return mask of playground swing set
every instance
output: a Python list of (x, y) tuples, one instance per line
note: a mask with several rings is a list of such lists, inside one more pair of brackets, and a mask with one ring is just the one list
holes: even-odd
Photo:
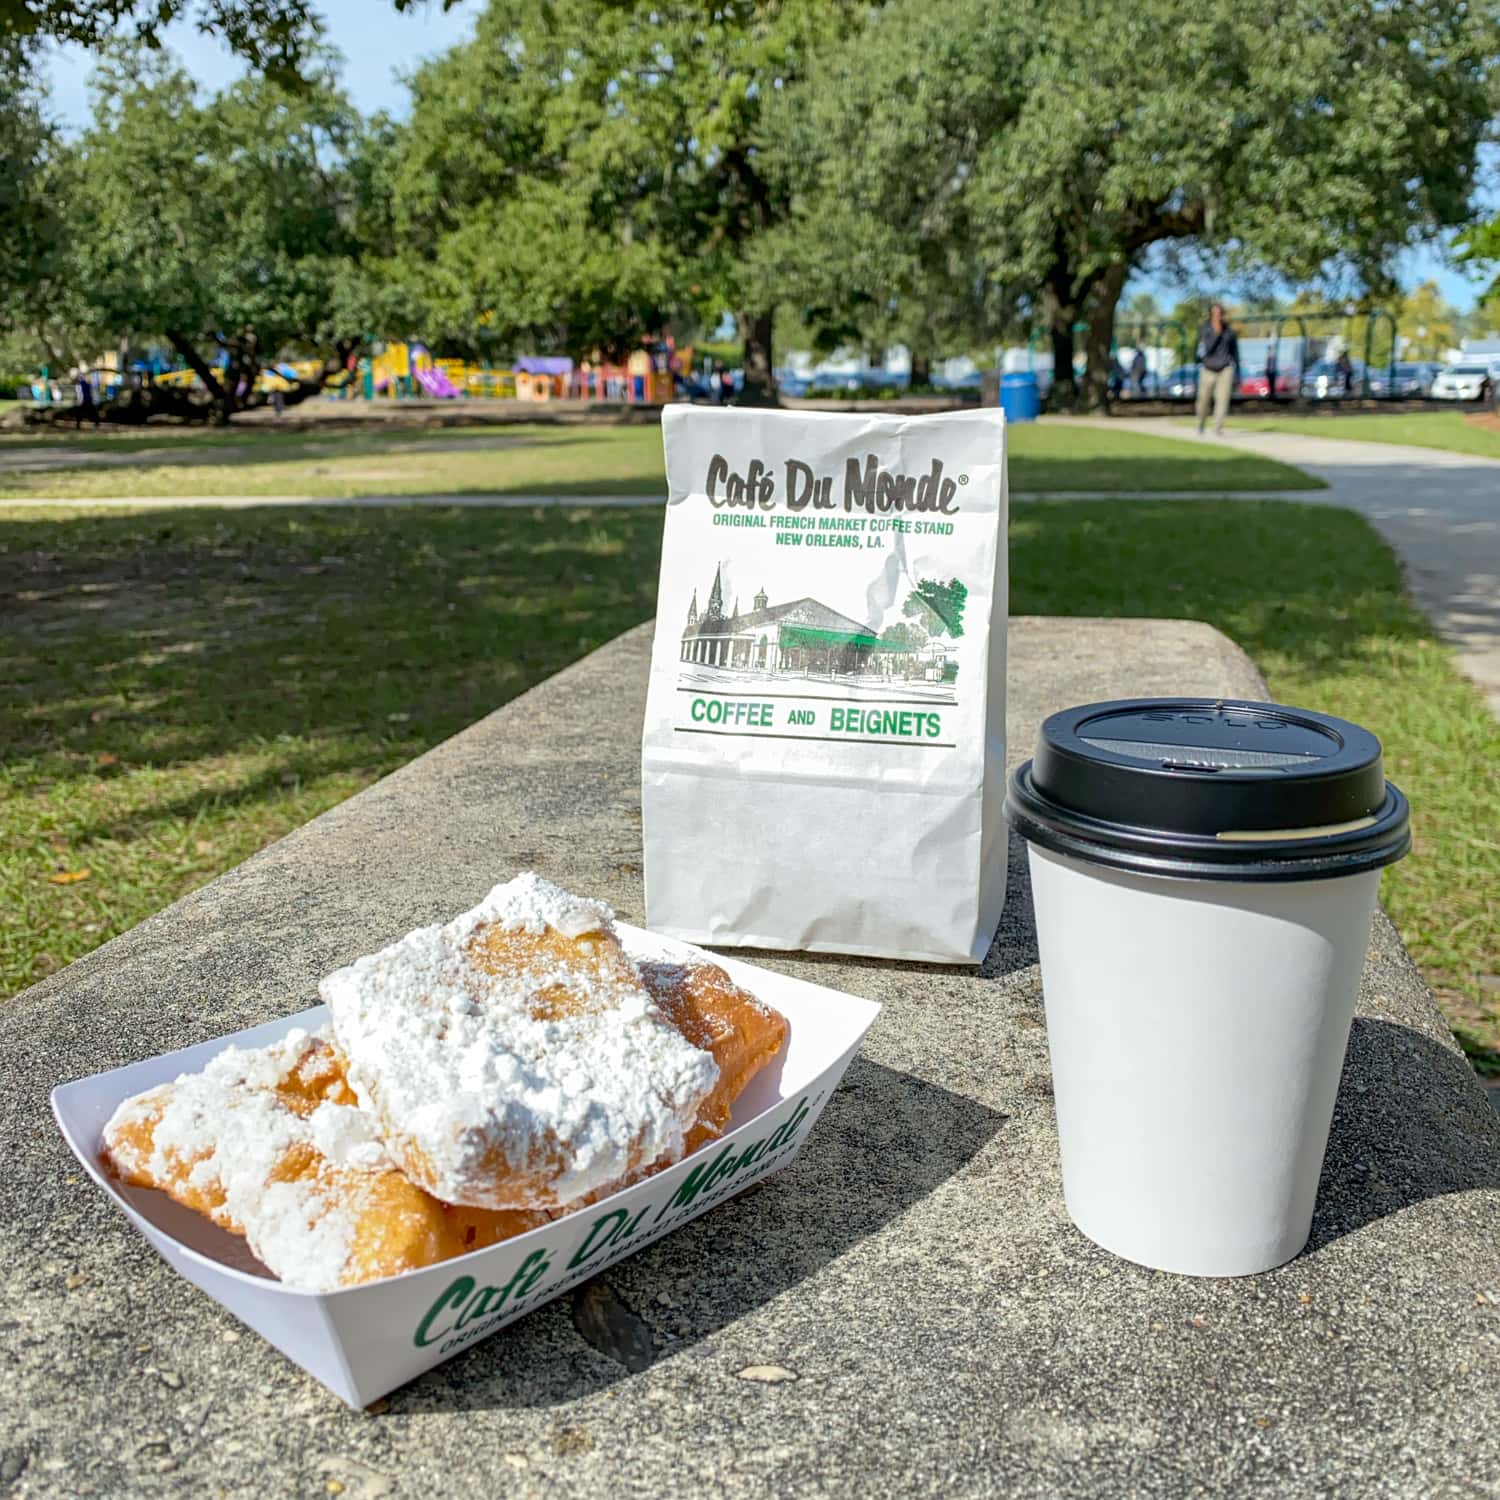
[[(1357, 345), (1359, 322), (1363, 322), (1363, 359), (1359, 372), (1342, 394), (1352, 399), (1396, 399), (1400, 340), (1394, 315), (1383, 309), (1354, 313), (1345, 308), (1327, 308), (1268, 315), (1244, 315), (1231, 320), (1242, 339), (1264, 344), (1264, 399), (1296, 400), (1301, 393), (1302, 377), (1310, 367), (1333, 356), (1336, 350), (1350, 351)], [(1156, 321), (1117, 327), (1111, 353), (1120, 347), (1171, 349), (1175, 340), (1176, 368), (1197, 365), (1197, 333), (1175, 318)], [(1378, 376), (1383, 363), (1387, 374), (1379, 389), (1372, 389), (1372, 375)], [(1315, 331), (1333, 324), (1336, 331)], [(1377, 361), (1377, 349), (1385, 356)]]

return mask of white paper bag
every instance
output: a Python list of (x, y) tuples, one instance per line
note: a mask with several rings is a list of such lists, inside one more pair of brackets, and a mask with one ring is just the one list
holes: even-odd
[(1003, 416), (997, 409), (924, 417), (712, 410), (675, 406), (662, 413), (669, 490), (654, 648), (643, 738), (643, 812), (648, 926), (695, 942), (976, 963), (987, 953), (1004, 901), (1006, 837), (1003, 818), (1007, 491)]

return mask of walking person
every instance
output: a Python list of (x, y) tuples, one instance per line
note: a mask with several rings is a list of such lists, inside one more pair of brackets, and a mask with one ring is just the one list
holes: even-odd
[(1204, 432), (1211, 403), (1213, 411), (1215, 436), (1222, 436), (1239, 365), (1239, 352), (1237, 335), (1225, 316), (1222, 304), (1215, 302), (1210, 309), (1209, 316), (1202, 326), (1199, 339), (1199, 374), (1197, 383), (1196, 410), (1199, 434)]

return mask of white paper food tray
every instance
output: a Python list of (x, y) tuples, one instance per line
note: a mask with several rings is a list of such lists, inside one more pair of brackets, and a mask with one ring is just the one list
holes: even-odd
[[(710, 955), (733, 979), (788, 1019), (790, 1035), (781, 1056), (759, 1074), (737, 1100), (726, 1135), (673, 1167), (594, 1205), (501, 1244), (385, 1280), (323, 1294), (296, 1290), (270, 1278), (241, 1240), (155, 1191), (126, 1187), (105, 1170), (100, 1155), (102, 1129), (121, 1100), (202, 1067), (227, 1045), (264, 1046), (296, 1026), (317, 1027), (328, 1019), (320, 1006), (215, 1040), (59, 1086), (51, 1094), (54, 1111), (65, 1138), (85, 1169), (171, 1265), (354, 1408), (364, 1406), (789, 1163), (801, 1147), (879, 1010), (878, 1004), (717, 955)], [(684, 956), (702, 951), (617, 923), (623, 945), (637, 958)]]

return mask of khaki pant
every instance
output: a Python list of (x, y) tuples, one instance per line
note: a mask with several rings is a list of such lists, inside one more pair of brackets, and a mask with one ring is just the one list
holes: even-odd
[(1216, 434), (1222, 435), (1234, 385), (1235, 367), (1231, 365), (1217, 371), (1200, 368), (1196, 396), (1196, 413), (1200, 432), (1206, 423), (1210, 405), (1212, 401)]

